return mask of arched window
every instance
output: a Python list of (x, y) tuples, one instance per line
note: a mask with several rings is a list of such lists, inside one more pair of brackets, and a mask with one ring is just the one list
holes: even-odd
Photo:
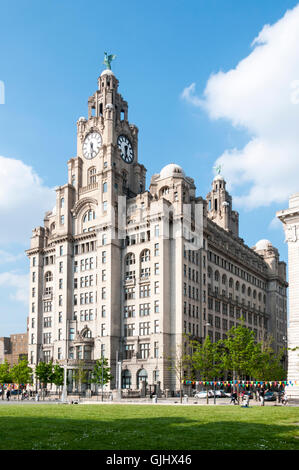
[(134, 264), (135, 264), (135, 257), (134, 253), (131, 253), (127, 254), (127, 255), (125, 259), (125, 264), (128, 266)]
[(144, 383), (144, 380), (147, 384), (147, 381), (148, 375), (146, 370), (144, 369), (140, 369), (137, 373), (137, 388), (140, 388), (143, 381)]
[(257, 294), (255, 289), (254, 291), (253, 289), (253, 298), (256, 299)]
[(244, 283), (242, 286), (242, 293), (244, 294), (246, 290), (246, 287)]
[(215, 281), (219, 281), (219, 272), (217, 271), (215, 271), (214, 276)]
[(140, 259), (142, 263), (145, 262), (150, 261), (150, 250), (146, 249), (141, 252)]
[(213, 272), (211, 268), (209, 266), (208, 268), (208, 278), (212, 278)]
[(161, 188), (160, 193), (160, 195), (164, 196), (169, 194), (169, 187), (165, 186), (166, 187)]
[(227, 281), (227, 278), (225, 274), (223, 274), (222, 277), (222, 284), (226, 285)]
[(239, 281), (236, 281), (236, 286), (235, 284), (236, 291), (239, 291), (240, 284)]
[(85, 223), (91, 221), (95, 219), (95, 211), (91, 209), (89, 210), (84, 214), (83, 219), (83, 223)]
[(127, 369), (122, 372), (122, 388), (127, 389), (129, 389), (131, 386), (131, 372)]
[(262, 294), (260, 292), (258, 295), (258, 299), (261, 303), (262, 298)]
[(233, 286), (233, 280), (231, 277), (229, 280), (229, 287), (232, 288)]
[(86, 328), (82, 333), (82, 337), (85, 338), (90, 338), (92, 337), (92, 333), (90, 329)]
[(48, 271), (47, 273), (46, 271), (45, 278), (45, 282), (49, 282), (53, 281), (53, 276), (52, 272)]
[(97, 179), (96, 172), (96, 167), (91, 167), (90, 169), (89, 167), (88, 174), (88, 184), (92, 184), (96, 183)]
[(251, 296), (251, 289), (249, 286), (247, 290), (247, 295), (250, 296)]

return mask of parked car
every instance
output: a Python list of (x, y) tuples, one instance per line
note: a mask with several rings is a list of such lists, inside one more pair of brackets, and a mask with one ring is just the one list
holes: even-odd
[[(203, 391), (195, 393), (194, 398), (205, 398), (207, 397), (207, 393), (206, 391)], [(209, 390), (208, 393), (208, 397), (211, 398), (214, 396), (212, 390)]]
[(21, 395), (22, 394), (22, 390), (11, 390), (11, 395)]
[(247, 391), (246, 389), (246, 391), (241, 393), (242, 396), (244, 394), (249, 396), (249, 399), (253, 399), (253, 395), (252, 391)]
[(265, 401), (276, 401), (276, 396), (274, 392), (269, 391), (265, 393), (264, 398)]
[[(227, 398), (227, 395), (224, 391), (225, 390), (216, 390), (215, 392), (216, 398)], [(228, 394), (229, 397), (231, 395), (229, 394)]]

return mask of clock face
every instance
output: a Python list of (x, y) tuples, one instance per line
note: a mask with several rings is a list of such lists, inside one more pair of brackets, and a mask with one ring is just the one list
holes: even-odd
[(90, 132), (86, 137), (83, 144), (83, 156), (87, 159), (91, 159), (95, 157), (98, 153), (102, 143), (102, 139), (100, 134), (97, 132)]
[(130, 141), (126, 136), (122, 135), (121, 134), (118, 138), (117, 143), (119, 150), (120, 148), (121, 158), (127, 163), (132, 163), (134, 159), (133, 147)]

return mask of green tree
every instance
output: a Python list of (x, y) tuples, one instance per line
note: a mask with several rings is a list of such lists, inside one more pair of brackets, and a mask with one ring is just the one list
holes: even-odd
[(35, 369), (35, 373), (36, 377), (39, 381), (42, 386), (43, 392), (43, 399), (44, 397), (44, 392), (47, 387), (48, 383), (52, 383), (53, 371), (53, 362), (51, 361), (47, 363), (47, 362), (40, 361), (37, 365)]
[(85, 363), (83, 360), (79, 360), (77, 364), (77, 366), (75, 370), (74, 377), (76, 384), (78, 386), (80, 393), (82, 390), (82, 385), (87, 383), (88, 381), (88, 371), (85, 367)]
[(253, 331), (250, 330), (242, 325), (230, 328), (227, 334), (227, 339), (223, 340), (223, 344), (224, 346), (222, 360), (224, 370), (230, 371), (233, 377), (233, 381), (241, 379), (252, 372), (253, 364), (257, 361), (259, 353), (259, 349), (256, 344)]
[[(189, 361), (192, 368), (195, 376), (203, 381), (208, 381), (215, 380), (221, 374), (223, 366), (222, 359), (222, 342), (212, 343), (209, 336), (207, 336), (202, 344), (197, 341), (192, 341), (192, 355), (189, 356)], [(207, 387), (207, 404), (208, 402), (208, 385)]]
[[(20, 386), (21, 384), (25, 384), (33, 382), (32, 381), (32, 377), (33, 371), (31, 367), (29, 367), (27, 359), (21, 359), (23, 360), (19, 360), (18, 364), (16, 364), (11, 368), (10, 373), (12, 381)], [(18, 398), (19, 400), (19, 396), (18, 394)]]
[(4, 383), (11, 383), (12, 381), (12, 379), (10, 373), (10, 366), (7, 360), (5, 360), (5, 362), (1, 364), (0, 365), (0, 384), (2, 384), (2, 400), (4, 400)]
[(53, 383), (56, 387), (56, 391), (57, 393), (57, 388), (63, 386), (64, 382), (64, 368), (62, 368), (59, 364), (55, 364), (53, 367), (53, 369), (51, 377), (51, 383)]
[(98, 360), (97, 360), (93, 370), (92, 371), (91, 381), (93, 384), (100, 385), (102, 389), (102, 402), (103, 400), (103, 389), (104, 385), (108, 384), (113, 378), (113, 377), (110, 372), (111, 372), (111, 368), (110, 368), (108, 363), (108, 359), (102, 357)]
[(255, 377), (255, 379), (260, 381), (283, 380), (286, 378), (286, 372), (282, 365), (282, 360), (285, 354), (285, 349), (282, 348), (277, 354), (271, 346), (272, 341), (271, 337), (269, 340), (259, 343), (256, 345), (258, 353), (255, 355), (255, 359), (253, 362), (251, 375)]

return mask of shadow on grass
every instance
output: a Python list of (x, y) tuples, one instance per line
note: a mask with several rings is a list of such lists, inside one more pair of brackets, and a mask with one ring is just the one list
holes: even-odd
[(188, 417), (163, 415), (151, 417), (142, 416), (141, 409), (138, 417), (130, 414), (130, 409), (125, 417), (120, 409), (118, 416), (100, 409), (87, 413), (78, 407), (71, 415), (69, 409), (52, 416), (47, 416), (46, 412), (40, 413), (40, 416), (26, 416), (26, 412), (21, 416), (1, 416), (0, 421), (1, 431), (0, 449), (10, 450), (14, 449), (25, 450), (155, 450), (290, 450), (299, 449), (299, 442), (297, 430), (295, 425), (254, 422), (249, 422), (230, 419), (226, 420), (213, 418), (210, 423), (207, 416), (196, 416)]

